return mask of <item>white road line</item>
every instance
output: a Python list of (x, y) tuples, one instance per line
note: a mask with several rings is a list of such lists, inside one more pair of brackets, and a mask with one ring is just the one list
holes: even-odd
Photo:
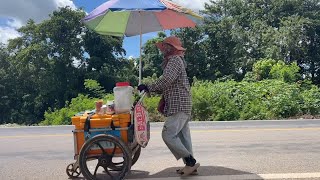
[(207, 176), (190, 176), (185, 178), (177, 177), (156, 178), (148, 178), (130, 179), (131, 180), (179, 180), (184, 179), (203, 180), (248, 180), (267, 179), (298, 179), (315, 178), (320, 179), (320, 172), (315, 172), (313, 173), (294, 173), (274, 174), (253, 174), (233, 175), (227, 175)]
[(261, 178), (262, 177), (265, 179), (293, 179), (310, 178), (319, 178), (320, 180), (320, 172), (317, 172), (313, 173), (295, 173), (279, 174), (261, 174)]

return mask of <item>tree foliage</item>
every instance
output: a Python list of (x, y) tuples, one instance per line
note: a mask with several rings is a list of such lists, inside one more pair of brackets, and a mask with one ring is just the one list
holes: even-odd
[(27, 24), (19, 29), (20, 37), (10, 40), (8, 46), (0, 48), (0, 69), (1, 77), (0, 81), (1, 95), (1, 99), (0, 108), (4, 115), (0, 119), (0, 123), (9, 123), (32, 124), (40, 122), (44, 117), (44, 112), (48, 109), (58, 109), (64, 107), (66, 102), (77, 96), (80, 92), (85, 92), (84, 79), (90, 79), (97, 80), (107, 91), (111, 91), (116, 81), (122, 78), (116, 75), (123, 67), (127, 67), (131, 68), (128, 63), (117, 58), (125, 53), (122, 47), (122, 39), (102, 36), (92, 32), (85, 28), (81, 21), (85, 14), (82, 10), (73, 10), (67, 7), (53, 12), (49, 19), (37, 24), (32, 20), (29, 20)]
[(160, 76), (162, 73), (161, 65), (163, 58), (163, 56), (155, 45), (155, 43), (162, 41), (166, 36), (166, 34), (162, 32), (158, 32), (158, 37), (156, 37), (147, 41), (143, 48), (143, 57), (142, 55), (143, 62), (142, 67), (143, 65), (143, 76), (146, 77), (151, 76), (154, 74), (156, 74), (156, 76)]
[(253, 64), (262, 58), (282, 60), (286, 63), (296, 62), (300, 69), (300, 74), (306, 77), (310, 77), (315, 84), (319, 84), (319, 45), (320, 41), (319, 36), (320, 31), (319, 27), (320, 23), (319, 19), (320, 5), (320, 0), (308, 0), (304, 1), (294, 0), (287, 1), (269, 0), (231, 0), (229, 1), (219, 0), (206, 4), (203, 14), (205, 18), (204, 26), (194, 29), (182, 29), (174, 32), (174, 34), (182, 38), (184, 45), (188, 50), (187, 54), (188, 66), (190, 70), (189, 74), (204, 79), (216, 80), (220, 78), (228, 76), (237, 80), (242, 80), (248, 71), (252, 71)]
[[(187, 50), (185, 57), (190, 82), (194, 85), (192, 89), (194, 100), (193, 108), (194, 117), (199, 120), (219, 120), (284, 118), (294, 115), (307, 113), (313, 115), (319, 113), (319, 90), (317, 86), (320, 84), (320, 0), (289, 0), (285, 1), (273, 0), (215, 0), (206, 4), (202, 14), (205, 18), (203, 24), (192, 29), (184, 28), (171, 31), (173, 35), (180, 37), (184, 46)], [(85, 101), (87, 105), (95, 98), (101, 98), (107, 93), (111, 93), (116, 82), (123, 81), (128, 81), (135, 87), (138, 83), (138, 60), (134, 58), (130, 59), (125, 58), (126, 53), (122, 46), (123, 38), (99, 35), (89, 30), (80, 21), (86, 14), (81, 10), (73, 10), (67, 7), (53, 12), (48, 19), (38, 24), (31, 20), (18, 30), (21, 36), (10, 40), (8, 45), (0, 45), (0, 110), (1, 114), (0, 123), (36, 124), (45, 119), (50, 119), (49, 114), (71, 106), (69, 102), (74, 98), (78, 98), (77, 102)], [(149, 82), (153, 81), (162, 74), (161, 64), (163, 57), (154, 44), (164, 39), (167, 35), (161, 32), (158, 36), (147, 41), (143, 48), (143, 82)], [(147, 101), (155, 118), (160, 119), (155, 108), (159, 97)], [(64, 123), (69, 124), (68, 118), (51, 118), (47, 124)], [(61, 111), (57, 116), (66, 117), (88, 105), (65, 112)]]

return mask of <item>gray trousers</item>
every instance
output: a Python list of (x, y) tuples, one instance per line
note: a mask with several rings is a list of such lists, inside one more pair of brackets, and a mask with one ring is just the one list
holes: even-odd
[(191, 118), (190, 116), (183, 112), (179, 112), (167, 118), (162, 131), (162, 136), (163, 140), (169, 149), (178, 161), (181, 158), (187, 157), (191, 155), (193, 156), (191, 137), (189, 126), (188, 122), (192, 119)]

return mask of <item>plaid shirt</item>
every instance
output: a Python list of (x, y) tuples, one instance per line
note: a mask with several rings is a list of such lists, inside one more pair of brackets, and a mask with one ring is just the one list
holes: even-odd
[(162, 93), (165, 101), (164, 114), (167, 117), (172, 115), (178, 112), (184, 112), (189, 115), (191, 115), (192, 106), (192, 102), (190, 89), (190, 85), (188, 80), (186, 71), (185, 69), (186, 65), (183, 59), (179, 56), (172, 56), (168, 58), (168, 62), (164, 68), (163, 75), (154, 83), (148, 86), (149, 92), (158, 92)]

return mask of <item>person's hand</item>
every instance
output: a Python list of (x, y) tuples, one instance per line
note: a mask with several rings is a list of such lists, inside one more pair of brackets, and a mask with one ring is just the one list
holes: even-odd
[(141, 92), (142, 91), (149, 92), (149, 90), (147, 86), (143, 84), (142, 84), (140, 85), (139, 85), (137, 89)]

